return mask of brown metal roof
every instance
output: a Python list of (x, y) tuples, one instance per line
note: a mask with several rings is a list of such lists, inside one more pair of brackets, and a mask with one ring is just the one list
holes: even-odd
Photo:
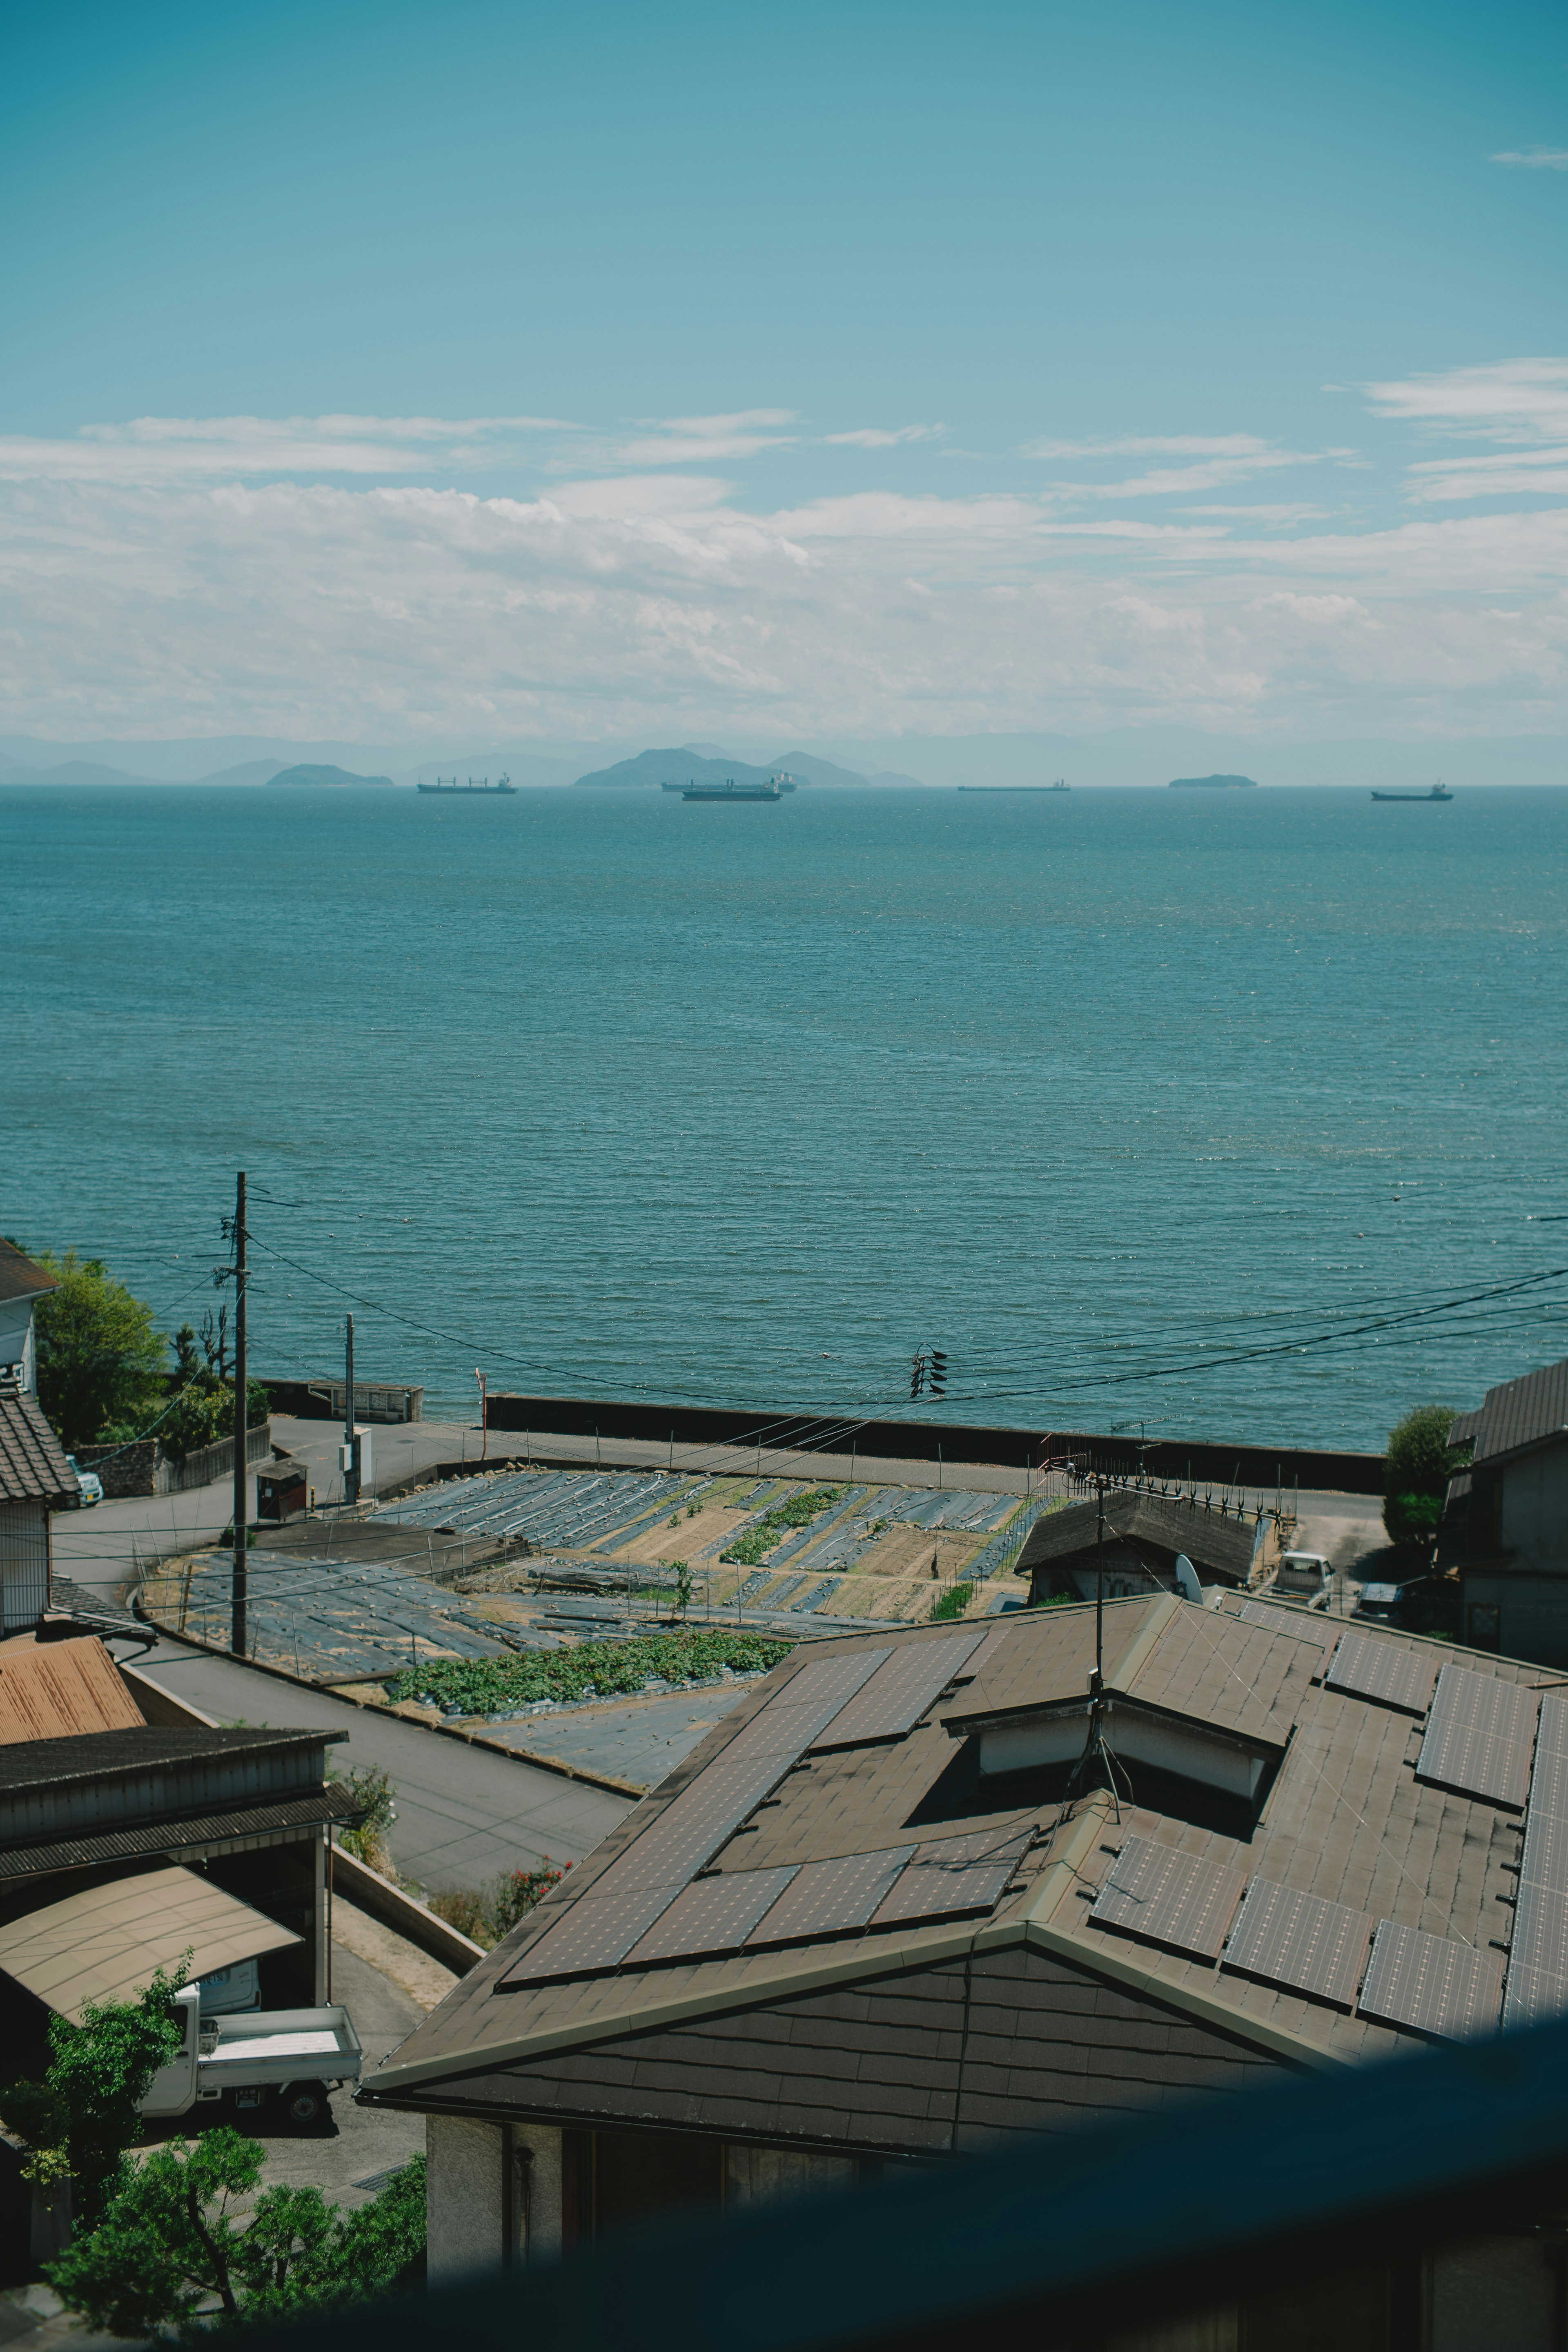
[(51, 1507), (78, 1500), (79, 1490), (62, 1449), (34, 1395), (25, 1390), (0, 1387), (0, 1502), (39, 1502)]
[(58, 1286), (58, 1279), (35, 1264), (12, 1244), (0, 1237), (0, 1303), (42, 1295)]
[(0, 1746), (53, 1739), (79, 1734), (145, 1727), (145, 1719), (100, 1641), (91, 1636), (45, 1644), (0, 1649)]
[[(989, 1918), (822, 1937), (786, 1948), (606, 1969), (570, 1982), (528, 1982), (526, 1953), (682, 1790), (710, 1769), (792, 1669), (771, 1675), (533, 1916), (466, 1978), (365, 2086), (373, 2099), (603, 2119), (707, 2122), (724, 2130), (914, 2148), (1048, 2119), (1063, 2104), (1104, 2108), (1235, 2064), (1331, 2062), (1395, 2052), (1410, 2036), (1342, 2007), (1090, 1924), (1088, 1906), (1128, 1832), (1300, 1892), (1480, 1949), (1499, 1932), (1519, 1850), (1516, 1816), (1415, 1780), (1419, 1731), (1410, 1716), (1319, 1683), (1322, 1649), (1293, 1634), (1163, 1596), (1110, 1603), (1104, 1611), (1107, 1685), (1167, 1713), (1284, 1752), (1258, 1816), (1218, 1829), (1214, 1807), (1160, 1811), (1137, 1765), (1119, 1825), (1103, 1793), (1069, 1808), (979, 1781), (968, 1723), (1084, 1695), (1095, 1651), (1092, 1606), (1021, 1612), (1003, 1622), (973, 1679), (896, 1742), (813, 1756), (791, 1772), (717, 1857), (721, 1874), (868, 1853), (910, 1839), (1033, 1836)], [(960, 2109), (937, 2093), (960, 2005), (973, 2042), (982, 1998), (993, 2084), (985, 2101)], [(1368, 1624), (1361, 1636), (1528, 1683), (1538, 1670)], [(936, 1628), (847, 1639), (896, 1644), (940, 1638)], [(904, 2085), (879, 2115), (868, 2084)]]
[(75, 2021), (87, 2002), (129, 1999), (149, 1983), (158, 1968), (173, 1970), (190, 1951), (190, 1979), (303, 1940), (202, 1876), (176, 1865), (141, 1872), (98, 1885), (0, 1924), (0, 1969), (60, 2014)]
[[(1473, 1421), (1475, 1443), (1471, 1464), (1476, 1466), (1568, 1432), (1568, 1362), (1567, 1359), (1489, 1390), (1478, 1413), (1463, 1418)], [(1450, 1432), (1450, 1443), (1461, 1442)]]
[[(1141, 1542), (1163, 1551), (1185, 1554), (1195, 1566), (1245, 1581), (1253, 1562), (1256, 1530), (1251, 1523), (1185, 1500), (1133, 1490), (1108, 1494), (1105, 1503), (1105, 1537), (1135, 1547)], [(1045, 1516), (1035, 1524), (1018, 1561), (1019, 1571), (1093, 1554), (1098, 1543), (1099, 1505), (1092, 1500)]]

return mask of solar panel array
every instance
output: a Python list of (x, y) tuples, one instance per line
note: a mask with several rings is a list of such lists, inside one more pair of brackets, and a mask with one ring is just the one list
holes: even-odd
[(1531, 1777), (1502, 2021), (1510, 2032), (1568, 2013), (1568, 1702), (1561, 1693), (1548, 1692), (1541, 1696), (1534, 1764)]
[(1442, 2038), (1463, 2040), (1496, 2030), (1502, 1988), (1502, 1961), (1500, 1954), (1426, 1934), (1386, 1920), (1379, 1920), (1360, 1998), (1360, 2013), (1389, 2024), (1404, 2026)]
[(871, 1922), (875, 1927), (920, 1922), (970, 1913), (990, 1911), (1002, 1894), (1016, 1865), (1028, 1846), (1032, 1832), (1026, 1829), (1000, 1843), (994, 1830), (934, 1842), (919, 1847), (881, 1903)]
[(912, 1844), (808, 1864), (801, 1868), (748, 1937), (749, 1948), (808, 1940), (865, 1926), (879, 1908), (893, 1883), (916, 1851)]
[(1130, 1835), (1089, 1913), (1091, 1921), (1209, 1958), (1217, 1957), (1244, 1886), (1244, 1874), (1139, 1837)]
[(881, 1646), (805, 1662), (716, 1758), (520, 1958), (501, 1984), (514, 1985), (616, 1966), (808, 1748), (812, 1740), (890, 1654)]
[(1323, 1678), (1326, 1685), (1417, 1716), (1426, 1711), (1436, 1673), (1430, 1654), (1405, 1649), (1395, 1643), (1348, 1633), (1342, 1637)]
[(1352, 2002), (1373, 1923), (1365, 1913), (1258, 1877), (1248, 1882), (1239, 1917), (1226, 1948), (1224, 1965), (1350, 2008)]
[(905, 1735), (988, 1637), (983, 1629), (974, 1629), (940, 1638), (928, 1637), (900, 1644), (848, 1704), (811, 1743), (815, 1750), (838, 1748)]
[(1521, 1685), (1447, 1664), (1441, 1670), (1415, 1770), (1420, 1779), (1511, 1807), (1523, 1808), (1530, 1786), (1531, 1748), (1537, 1706), (1536, 1694)]
[(741, 1948), (759, 1921), (797, 1874), (794, 1864), (750, 1872), (725, 1872), (698, 1880), (686, 1887), (626, 1957), (633, 1966), (700, 1954), (719, 1955)]
[(1284, 1609), (1250, 1600), (1241, 1603), (1234, 1613), (1237, 1619), (1277, 1633), (1282, 1633), (1312, 1643), (1321, 1649), (1328, 1648), (1333, 1637), (1332, 1630), (1320, 1619), (1315, 1621), (1303, 1614), (1299, 1616)]

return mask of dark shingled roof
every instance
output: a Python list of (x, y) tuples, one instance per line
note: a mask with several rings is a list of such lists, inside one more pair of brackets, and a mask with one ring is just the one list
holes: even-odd
[[(1156, 1496), (1142, 1491), (1119, 1491), (1105, 1497), (1105, 1527), (1108, 1545), (1113, 1538), (1135, 1548), (1141, 1543), (1163, 1551), (1186, 1555), (1198, 1567), (1246, 1582), (1254, 1559), (1255, 1529), (1252, 1524), (1177, 1498)], [(1017, 1563), (1019, 1573), (1094, 1552), (1098, 1538), (1098, 1503), (1089, 1501), (1043, 1517), (1033, 1528)]]
[[(947, 1840), (1024, 1846), (986, 1916), (800, 1931), (792, 1943), (583, 1968), (571, 1980), (529, 1977), (529, 1951), (572, 1915), (592, 1921), (600, 1882), (705, 1775), (719, 1828), (737, 1768), (726, 1752), (771, 1704), (787, 1717), (794, 1677), (840, 1654), (946, 1640), (946, 1627), (856, 1634), (795, 1653), (710, 1732), (700, 1748), (450, 1993), (364, 2084), (365, 2103), (609, 2126), (640, 2123), (826, 2147), (936, 2153), (1244, 2077), (1261, 2066), (1357, 2061), (1411, 2048), (1411, 2031), (1283, 1980), (1260, 1980), (1212, 1954), (1170, 1948), (1095, 1920), (1089, 1909), (1129, 1833), (1241, 1880), (1252, 1877), (1484, 1954), (1507, 1924), (1519, 1858), (1519, 1813), (1415, 1777), (1420, 1734), (1410, 1715), (1323, 1681), (1323, 1623), (1264, 1624), (1164, 1594), (1108, 1602), (1103, 1612), (1110, 1738), (1135, 1716), (1281, 1759), (1258, 1809), (1214, 1809), (1134, 1761), (1119, 1812), (1103, 1790), (1068, 1805), (1044, 1780), (982, 1779), (975, 1749), (987, 1724), (1083, 1708), (1096, 1648), (1092, 1604), (1008, 1613), (920, 1721), (892, 1739), (805, 1755), (721, 1846), (702, 1881)], [(1353, 1628), (1357, 1641), (1532, 1687), (1537, 1669), (1367, 1623)]]
[(1489, 1390), (1478, 1412), (1459, 1418), (1450, 1432), (1450, 1443), (1457, 1444), (1474, 1433), (1473, 1467), (1568, 1432), (1568, 1362), (1567, 1359)]
[(149, 1770), (201, 1761), (230, 1763), (241, 1758), (284, 1749), (307, 1749), (349, 1738), (348, 1731), (148, 1726), (72, 1735), (62, 1738), (0, 1747), (0, 1791), (61, 1786), (71, 1782), (134, 1778)]
[(58, 1286), (57, 1278), (37, 1265), (9, 1242), (0, 1238), (0, 1304), (40, 1295)]
[(26, 1391), (0, 1387), (0, 1502), (38, 1502), (52, 1507), (78, 1499), (79, 1489), (62, 1449), (35, 1397)]

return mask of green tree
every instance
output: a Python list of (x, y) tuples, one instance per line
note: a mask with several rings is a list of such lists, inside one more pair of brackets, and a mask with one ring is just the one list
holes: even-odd
[(216, 2327), (234, 2327), (361, 2299), (386, 2291), (420, 2252), (425, 2242), (425, 2159), (419, 2156), (395, 2172), (374, 2201), (345, 2214), (313, 2188), (268, 2187), (238, 2221), (230, 2207), (257, 2189), (265, 2158), (261, 2147), (231, 2126), (203, 2133), (194, 2146), (176, 2138), (137, 2163), (124, 2159), (115, 2196), (101, 2224), (47, 2266), (47, 2277), (67, 2306), (118, 2337), (199, 2344)]
[(0, 2087), (0, 2122), (28, 2144), (24, 2176), (43, 2185), (68, 2172), (73, 2181), (76, 2219), (89, 2228), (100, 2217), (118, 2178), (121, 2158), (142, 2127), (138, 2105), (154, 2074), (179, 2050), (182, 2028), (173, 2000), (188, 1973), (184, 1963), (172, 1975), (159, 1969), (147, 1989), (131, 2000), (84, 2004), (80, 2024), (52, 2015), (48, 2026), (49, 2063), (43, 2083), (23, 2080)]
[(1451, 1407), (1434, 1404), (1416, 1407), (1390, 1433), (1385, 1458), (1384, 1524), (1392, 1541), (1435, 1541), (1448, 1482), (1466, 1460), (1466, 1449), (1448, 1445), (1447, 1433), (1456, 1414)]
[(47, 1252), (36, 1253), (36, 1262), (56, 1278), (58, 1286), (37, 1302), (35, 1312), (37, 1355), (37, 1392), (45, 1413), (68, 1450), (93, 1443), (107, 1427), (118, 1425), (134, 1433), (155, 1420), (165, 1402), (162, 1385), (167, 1343), (153, 1327), (153, 1310), (110, 1276), (100, 1260), (80, 1258), (73, 1249), (58, 1259)]

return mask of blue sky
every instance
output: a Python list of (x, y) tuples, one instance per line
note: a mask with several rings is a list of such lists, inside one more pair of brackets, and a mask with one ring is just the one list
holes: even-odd
[(7, 326), (0, 437), (0, 726), (48, 737), (266, 731), (405, 740), (446, 725), (531, 737), (910, 734), (1170, 723), (1288, 734), (1554, 733), (1563, 726), (1568, 387), (1562, 303), (1568, 142), (1563, 12), (1541, 7), (865, 6), (846, 10), (353, 5), (60, 9), (12, 27), (0, 124), (0, 296)]

